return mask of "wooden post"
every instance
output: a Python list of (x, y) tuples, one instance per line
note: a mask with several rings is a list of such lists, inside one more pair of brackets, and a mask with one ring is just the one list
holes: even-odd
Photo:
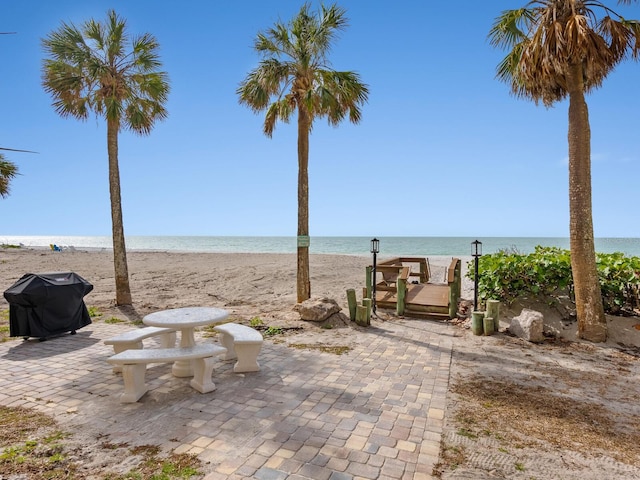
[(347, 292), (347, 296), (349, 311), (350, 319), (351, 321), (355, 321), (356, 313), (357, 302), (355, 290), (353, 289), (348, 289)]
[(356, 318), (356, 323), (360, 326), (367, 326), (366, 316), (367, 314), (367, 307), (362, 305), (358, 305), (357, 307)]
[(494, 319), (485, 315), (483, 322), (484, 335), (492, 335), (494, 331)]
[(404, 315), (405, 307), (406, 290), (407, 290), (406, 280), (402, 279), (399, 276), (396, 283), (397, 287), (397, 297), (396, 312), (398, 316)]
[(485, 313), (480, 311), (472, 311), (472, 317), (471, 330), (474, 335), (482, 335), (484, 328), (483, 322)]
[(367, 298), (366, 298), (362, 301), (363, 307), (364, 305), (367, 309), (366, 318), (366, 326), (370, 325), (371, 314), (372, 308), (372, 300)]
[(497, 300), (490, 299), (486, 301), (486, 316), (493, 318), (494, 322), (494, 331), (499, 331), (499, 312), (500, 302)]
[[(427, 266), (426, 261), (419, 264), (420, 268), (420, 283), (425, 283), (429, 280), (427, 276)], [(423, 280), (426, 279), (426, 281)]]
[[(457, 318), (458, 304), (461, 294), (461, 285), (462, 281), (461, 276), (461, 263), (459, 259), (456, 259), (457, 261), (454, 268), (454, 277), (453, 282), (449, 283), (449, 315), (451, 319)], [(447, 278), (449, 281), (448, 275), (447, 271)]]
[[(371, 266), (367, 266), (366, 269), (366, 294), (365, 298), (372, 298), (372, 268)], [(374, 282), (376, 280), (374, 279), (373, 279)]]

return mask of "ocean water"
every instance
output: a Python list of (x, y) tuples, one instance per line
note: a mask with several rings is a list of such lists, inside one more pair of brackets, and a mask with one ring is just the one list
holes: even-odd
[[(194, 252), (247, 253), (296, 253), (296, 237), (278, 237), (184, 236), (128, 236), (126, 240), (127, 250)], [(432, 256), (436, 255), (467, 256), (471, 255), (471, 242), (477, 238), (469, 237), (380, 237), (380, 257), (397, 256)], [(80, 249), (112, 249), (111, 236), (13, 236), (0, 234), (0, 244), (23, 245), (27, 247), (49, 247), (50, 243), (65, 247), (73, 246)], [(483, 255), (509, 249), (525, 254), (532, 252), (537, 245), (569, 248), (569, 238), (527, 237), (480, 237)], [(317, 254), (370, 255), (370, 237), (310, 237), (310, 253)], [(596, 251), (603, 253), (621, 252), (629, 256), (640, 256), (640, 238), (597, 238), (596, 243)]]

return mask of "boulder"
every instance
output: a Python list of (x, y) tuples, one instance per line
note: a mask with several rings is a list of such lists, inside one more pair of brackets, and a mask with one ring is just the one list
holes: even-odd
[(542, 313), (537, 311), (523, 308), (519, 316), (512, 318), (509, 329), (511, 333), (530, 342), (538, 343), (544, 341), (543, 328), (544, 330), (544, 317)]
[(320, 322), (324, 321), (332, 315), (341, 311), (341, 308), (334, 299), (327, 298), (312, 298), (298, 304), (294, 308), (300, 315), (301, 320)]

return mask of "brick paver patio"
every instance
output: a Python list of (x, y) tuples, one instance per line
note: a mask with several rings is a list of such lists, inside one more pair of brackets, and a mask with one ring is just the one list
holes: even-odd
[(212, 374), (218, 390), (202, 395), (188, 386), (188, 379), (172, 377), (169, 364), (151, 365), (146, 373), (150, 391), (136, 404), (121, 404), (122, 380), (105, 360), (114, 352), (101, 342), (132, 326), (96, 322), (72, 335), (65, 335), (45, 342), (13, 340), (0, 344), (0, 405), (29, 407), (53, 415), (69, 432), (77, 428), (91, 429), (103, 441), (133, 445), (160, 444), (164, 450), (196, 454), (205, 464), (205, 480), (252, 478), (267, 480), (292, 479), (429, 479), (438, 459), (451, 361), (452, 327), (438, 322), (405, 319), (387, 322), (352, 334), (362, 336), (357, 347), (343, 355), (291, 348), (268, 337), (259, 356), (261, 372), (234, 375), (231, 362), (220, 362)]

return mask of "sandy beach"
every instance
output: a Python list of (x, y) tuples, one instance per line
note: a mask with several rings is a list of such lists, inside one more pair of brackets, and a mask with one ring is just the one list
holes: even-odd
[[(131, 311), (114, 309), (115, 292), (112, 253), (108, 250), (83, 250), (56, 252), (41, 249), (9, 249), (0, 253), (2, 264), (0, 282), (6, 289), (26, 273), (36, 273), (74, 271), (95, 286), (85, 298), (85, 303), (107, 314), (120, 315), (125, 312), (134, 319), (159, 310), (189, 306), (208, 306), (226, 308), (233, 317), (247, 320), (257, 316), (274, 321), (299, 319), (299, 315), (292, 309), (296, 302), (296, 256), (292, 254), (243, 254), (148, 252), (136, 251), (128, 252), (128, 260), (133, 307)], [(329, 297), (336, 301), (347, 310), (346, 289), (354, 288), (360, 300), (365, 282), (365, 268), (372, 263), (370, 256), (312, 255), (310, 261), (311, 292), (313, 297)], [(444, 271), (452, 257), (429, 257), (433, 280), (444, 279)], [(468, 299), (473, 287), (465, 278), (463, 297)]]
[[(608, 478), (638, 478), (640, 471), (638, 386), (640, 333), (637, 318), (609, 318), (610, 341), (602, 346), (575, 341), (575, 326), (563, 322), (560, 314), (542, 305), (533, 305), (544, 311), (546, 328), (557, 336), (542, 344), (531, 344), (504, 333), (510, 317), (519, 313), (521, 303), (504, 309), (500, 334), (487, 337), (472, 335), (464, 323), (448, 326), (447, 335), (453, 342), (445, 413), (442, 422), (441, 462), (432, 478), (465, 479), (514, 478), (559, 478), (589, 480)], [(285, 345), (317, 343), (364, 348), (370, 339), (344, 315), (334, 318), (332, 328), (322, 328), (313, 322), (302, 322), (295, 310), (295, 254), (239, 254), (152, 252), (135, 251), (127, 253), (133, 301), (132, 308), (115, 307), (112, 253), (108, 250), (54, 252), (46, 249), (21, 248), (0, 251), (0, 282), (6, 289), (26, 273), (73, 271), (94, 285), (94, 290), (85, 297), (85, 303), (101, 313), (97, 323), (112, 317), (133, 321), (158, 310), (190, 306), (209, 306), (227, 309), (232, 320), (246, 323), (257, 317), (269, 326), (296, 327), (281, 337), (264, 340)], [(346, 289), (355, 288), (359, 300), (365, 281), (365, 269), (372, 259), (366, 256), (312, 255), (310, 265), (312, 297), (332, 297), (347, 311)], [(429, 257), (433, 280), (442, 279), (451, 257)], [(370, 328), (382, 331), (399, 319), (390, 312), (381, 311)], [(472, 300), (473, 283), (464, 276), (462, 298)], [(403, 324), (430, 321), (405, 318)], [(469, 258), (461, 262), (465, 273)], [(3, 297), (1, 309), (9, 308)], [(579, 436), (565, 434), (575, 430)]]

